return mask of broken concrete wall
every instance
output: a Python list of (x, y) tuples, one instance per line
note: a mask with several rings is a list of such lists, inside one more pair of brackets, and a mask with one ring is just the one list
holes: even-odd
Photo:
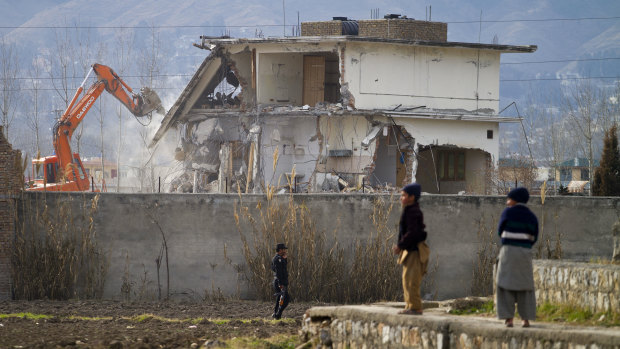
[[(418, 144), (423, 145), (450, 145), (457, 146), (461, 148), (478, 149), (491, 154), (494, 162), (496, 162), (499, 156), (499, 143), (496, 141), (499, 134), (499, 125), (495, 122), (483, 122), (451, 120), (423, 119), (411, 119), (394, 117), (397, 124), (402, 125)], [(492, 131), (493, 138), (488, 139), (488, 130)]]
[(436, 109), (460, 109), (472, 111), (481, 109), (498, 110), (499, 98), (499, 79), (500, 53), (470, 49), (390, 45), (386, 43), (357, 43), (351, 42), (346, 44), (344, 64), (345, 78), (349, 90), (355, 97), (355, 104), (358, 109), (391, 109), (398, 105), (407, 106), (423, 106)]
[(239, 80), (241, 91), (239, 97), (241, 101), (241, 109), (244, 110), (252, 107), (256, 105), (256, 87), (252, 85), (252, 72), (251, 68), (252, 62), (252, 53), (246, 46), (246, 49), (240, 52), (234, 53), (230, 53), (231, 68)]
[(359, 186), (362, 177), (367, 176), (372, 169), (376, 145), (373, 140), (368, 146), (363, 146), (362, 142), (373, 126), (366, 117), (356, 115), (322, 115), (320, 119), (320, 131), (324, 138), (324, 144), (322, 148), (321, 160), (317, 166), (317, 176), (316, 181), (317, 191), (337, 189), (324, 181), (334, 181), (332, 175), (340, 176), (347, 180), (353, 186)]
[[(263, 119), (262, 128), (262, 140), (260, 154), (262, 158), (265, 185), (282, 188), (288, 185), (287, 179), (295, 168), (297, 186), (293, 191), (306, 191), (310, 183), (316, 166), (320, 148), (317, 132), (317, 117), (308, 115), (295, 117), (279, 116), (271, 116)], [(274, 157), (277, 149), (277, 162), (274, 172)]]
[[(227, 116), (219, 118), (215, 117), (205, 117), (181, 126), (179, 130), (181, 147), (177, 149), (175, 160), (182, 162), (182, 169), (171, 182), (170, 192), (192, 193), (207, 192), (215, 192), (219, 183), (212, 183), (218, 180), (220, 165), (220, 150), (223, 143), (235, 142), (246, 145), (250, 143), (248, 125), (249, 121), (245, 118)], [(247, 173), (247, 164), (236, 163), (231, 170), (233, 175), (229, 180), (229, 188), (235, 181), (235, 176), (241, 176)], [(199, 115), (195, 115), (193, 119), (198, 119)]]

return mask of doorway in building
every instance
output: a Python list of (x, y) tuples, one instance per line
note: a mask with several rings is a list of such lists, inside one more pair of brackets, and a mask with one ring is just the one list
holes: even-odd
[(376, 147), (375, 166), (370, 181), (373, 186), (386, 186), (400, 188), (407, 182), (409, 170), (408, 167), (410, 155), (409, 149), (407, 141), (402, 135), (396, 126), (384, 126), (380, 134), (376, 139)]
[(319, 102), (324, 102), (325, 76), (325, 57), (321, 56), (303, 56), (303, 104), (314, 107)]

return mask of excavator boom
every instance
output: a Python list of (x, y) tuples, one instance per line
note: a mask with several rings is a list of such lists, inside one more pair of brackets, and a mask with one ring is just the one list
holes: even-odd
[[(54, 167), (58, 169), (59, 175), (50, 175), (52, 167), (44, 165), (44, 169), (50, 168), (50, 172), (44, 176), (43, 188), (48, 186), (53, 187), (52, 182), (56, 184), (63, 182), (63, 186), (58, 186), (58, 190), (79, 191), (88, 189), (89, 185), (88, 178), (85, 178), (82, 164), (77, 154), (72, 153), (70, 144), (72, 135), (92, 106), (104, 90), (111, 94), (117, 99), (136, 117), (142, 117), (154, 111), (162, 114), (165, 113), (158, 95), (148, 87), (142, 87), (140, 93), (135, 93), (110, 67), (99, 64), (93, 64), (91, 69), (78, 89), (66, 110), (54, 127), (54, 146), (56, 157), (45, 157), (46, 165), (55, 162)], [(97, 80), (78, 101), (78, 99), (84, 89), (85, 82), (94, 70)], [(33, 166), (41, 166), (42, 162), (38, 159), (33, 159)], [(27, 190), (45, 190), (38, 187), (27, 188)]]

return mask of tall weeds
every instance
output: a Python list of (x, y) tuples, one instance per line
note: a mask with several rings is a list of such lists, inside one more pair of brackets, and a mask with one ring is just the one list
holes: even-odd
[[(295, 203), (292, 196), (275, 197), (269, 190), (265, 201), (259, 202), (255, 209), (239, 204), (235, 209), (235, 216), (241, 235), (246, 266), (245, 274), (251, 286), (257, 293), (257, 297), (265, 300), (272, 299), (273, 292), (272, 285), (273, 276), (270, 267), (276, 243), (283, 242), (289, 247), (288, 267), (289, 273), (289, 292), (298, 301), (319, 301), (345, 303), (355, 303), (382, 300), (398, 300), (402, 295), (400, 276), (400, 269), (390, 251), (391, 240), (395, 235), (395, 226), (390, 226), (389, 221), (392, 204), (388, 204), (380, 198), (375, 199), (373, 213), (369, 225), (373, 231), (368, 238), (355, 240), (345, 245), (339, 242), (335, 232), (329, 236), (323, 231), (318, 231), (308, 208), (304, 203), (299, 204)], [(251, 232), (242, 233), (242, 226), (249, 225)]]
[[(107, 260), (96, 242), (96, 235), (93, 217), (97, 209), (99, 196), (97, 194), (90, 202), (86, 199), (78, 214), (72, 213), (71, 196), (58, 201), (57, 209), (53, 209), (48, 205), (45, 196), (40, 206), (23, 199), (22, 216), (18, 224), (11, 254), (13, 290), (15, 298), (28, 300), (45, 298), (59, 300), (73, 298), (100, 298), (103, 292), (104, 282), (108, 266)], [(28, 217), (23, 216), (27, 211)]]
[(496, 240), (496, 233), (494, 228), (495, 224), (491, 223), (491, 228), (487, 227), (483, 219), (479, 219), (478, 224), (477, 237), (478, 241), (476, 255), (473, 264), (473, 270), (470, 294), (474, 296), (487, 296), (493, 294), (494, 285), (493, 274), (493, 268), (496, 263), (499, 250)]

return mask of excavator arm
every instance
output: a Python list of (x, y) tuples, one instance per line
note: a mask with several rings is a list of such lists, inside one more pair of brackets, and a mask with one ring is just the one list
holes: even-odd
[[(62, 116), (54, 127), (54, 147), (58, 160), (59, 167), (64, 170), (65, 178), (70, 181), (77, 178), (75, 171), (75, 161), (71, 149), (70, 143), (73, 132), (77, 128), (100, 95), (105, 90), (121, 102), (135, 117), (142, 117), (155, 110), (160, 113), (164, 113), (160, 100), (156, 93), (144, 86), (139, 94), (135, 93), (111, 68), (100, 64), (93, 64), (91, 69), (74, 96), (71, 102)], [(97, 76), (97, 80), (77, 102), (77, 98), (81, 95), (88, 78), (93, 71)]]

